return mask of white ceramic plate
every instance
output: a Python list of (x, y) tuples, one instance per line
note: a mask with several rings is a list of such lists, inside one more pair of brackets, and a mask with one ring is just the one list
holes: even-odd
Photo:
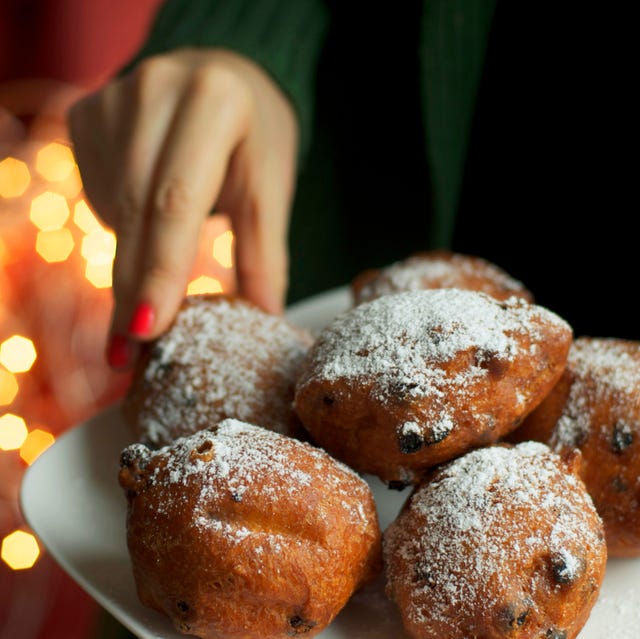
[[(26, 520), (56, 561), (103, 607), (141, 639), (184, 639), (163, 616), (141, 605), (136, 596), (125, 539), (125, 499), (117, 482), (120, 451), (132, 440), (119, 414), (119, 406), (114, 406), (92, 419), (67, 432), (27, 470), (21, 487), (21, 506)], [(640, 632), (640, 560), (610, 560), (600, 597), (587, 624), (580, 635), (580, 639), (637, 639)], [(318, 636), (322, 639), (405, 639), (397, 613), (384, 596), (380, 580), (356, 595), (328, 628)], [(341, 287), (292, 306), (287, 313), (293, 322), (318, 332), (337, 313), (349, 306), (348, 290)], [(390, 491), (375, 478), (369, 478), (377, 503), (383, 529), (394, 518), (406, 496), (406, 492)]]

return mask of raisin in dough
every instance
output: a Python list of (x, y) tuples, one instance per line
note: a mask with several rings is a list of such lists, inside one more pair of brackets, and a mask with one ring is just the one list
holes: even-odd
[(296, 387), (294, 408), (315, 442), (359, 471), (375, 474), (391, 485), (417, 483), (425, 469), (454, 458), (471, 448), (494, 442), (518, 426), (524, 417), (540, 403), (562, 374), (572, 337), (570, 325), (549, 310), (514, 297), (501, 302), (482, 293), (457, 289), (436, 289), (390, 294), (353, 308), (336, 318), (320, 335), (306, 357)]
[(416, 639), (574, 639), (586, 622), (597, 599), (605, 572), (607, 555), (602, 522), (577, 472), (579, 452), (562, 459), (542, 443), (528, 442), (512, 447), (496, 445), (472, 451), (435, 470), (414, 492), (395, 521), (384, 532), (384, 555), (388, 594), (398, 606), (408, 635)]
[(206, 639), (282, 639), (293, 636), (313, 637), (328, 625), (358, 587), (373, 578), (381, 570), (381, 538), (375, 505), (369, 486), (353, 471), (310, 444), (229, 418), (210, 430), (199, 431), (155, 452), (138, 443), (123, 450), (119, 479), (128, 499), (127, 539), (138, 595), (143, 603), (167, 615), (178, 630)]
[(567, 366), (562, 378), (544, 401), (525, 421), (522, 427), (513, 433), (513, 439), (519, 441), (530, 439), (546, 442), (557, 452), (579, 448), (583, 458), (581, 475), (604, 522), (609, 555), (623, 557), (640, 556), (640, 342), (611, 338), (578, 337), (570, 349)]

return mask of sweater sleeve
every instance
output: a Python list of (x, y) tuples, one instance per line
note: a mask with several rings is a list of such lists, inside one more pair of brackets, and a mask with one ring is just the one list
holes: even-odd
[(497, 0), (430, 0), (424, 3), (420, 57), (423, 70), (422, 79), (422, 93), (427, 154), (433, 192), (433, 222), (431, 243), (434, 248), (450, 247), (462, 186), (465, 162), (478, 91), (483, 71), (486, 50)]
[(327, 24), (327, 18), (323, 1), (314, 0), (166, 0), (156, 16), (151, 30), (145, 44), (125, 70), (129, 69), (144, 58), (182, 47), (220, 47), (233, 50), (251, 59), (267, 71), (289, 99), (297, 115), (300, 129), (299, 161), (303, 160), (310, 143), (313, 115), (316, 68)]

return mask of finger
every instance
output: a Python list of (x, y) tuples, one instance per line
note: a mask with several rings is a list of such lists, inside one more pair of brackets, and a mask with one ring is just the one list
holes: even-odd
[[(109, 226), (115, 229), (118, 225), (118, 211), (114, 201), (116, 167), (120, 164), (120, 150), (124, 143), (120, 134), (122, 128), (120, 120), (123, 112), (121, 106), (123, 95), (118, 84), (114, 84), (97, 93), (88, 96), (75, 103), (68, 112), (68, 125), (76, 159), (82, 178), (84, 191), (99, 217)], [(108, 339), (105, 356), (112, 369), (128, 369), (137, 356), (136, 345), (122, 335), (111, 334)]]
[(288, 263), (287, 234), (291, 192), (288, 186), (288, 181), (277, 171), (267, 171), (251, 196), (244, 198), (242, 204), (230, 213), (236, 239), (235, 250), (238, 293), (255, 303), (267, 311), (278, 314), (283, 311), (288, 279)]
[(146, 244), (144, 248), (144, 266), (135, 310), (130, 323), (130, 335), (140, 339), (152, 339), (168, 328), (183, 298), (196, 253), (202, 224), (214, 204), (226, 174), (229, 158), (246, 131), (249, 97), (224, 70), (206, 69), (201, 73), (196, 73), (186, 90), (175, 117), (157, 166), (150, 197)]
[(85, 185), (85, 191), (102, 220), (115, 229), (118, 237), (117, 254), (114, 261), (113, 290), (115, 304), (107, 350), (107, 359), (112, 368), (125, 369), (130, 367), (137, 355), (137, 347), (127, 336), (127, 321), (118, 321), (117, 309), (122, 306), (131, 307), (132, 295), (140, 268), (137, 256), (143, 233), (146, 198), (155, 162), (166, 136), (180, 91), (179, 84), (176, 80), (176, 66), (148, 61), (138, 72), (112, 83), (100, 92), (88, 97), (74, 105), (69, 114), (69, 123), (76, 154)]
[(81, 176), (84, 193), (101, 219), (109, 225), (113, 226), (114, 219), (108, 215), (109, 208), (109, 195), (111, 191), (112, 179), (112, 173), (109, 169), (110, 141), (111, 137), (110, 133), (106, 132), (105, 111), (102, 104), (103, 96), (99, 94), (93, 94), (80, 100), (71, 107), (68, 113), (68, 121), (69, 131), (75, 157)]
[[(119, 84), (113, 84), (98, 93), (87, 96), (73, 105), (68, 113), (68, 122), (70, 135), (74, 148), (74, 152), (82, 178), (84, 191), (101, 220), (115, 230), (118, 226), (118, 209), (114, 198), (117, 168), (121, 163), (121, 151), (125, 143), (123, 137), (122, 114), (128, 112), (121, 107), (124, 95)], [(115, 370), (127, 370), (137, 357), (137, 346), (123, 335), (116, 333), (109, 336), (105, 355), (108, 363)]]
[(127, 79), (125, 109), (121, 147), (123, 158), (118, 169), (113, 193), (118, 242), (113, 271), (113, 291), (115, 303), (111, 329), (112, 335), (125, 336), (134, 311), (141, 270), (143, 266), (142, 254), (146, 243), (146, 218), (149, 213), (147, 206), (154, 173), (164, 147), (180, 98), (183, 83), (179, 69), (174, 64), (155, 63), (145, 65), (134, 75)]

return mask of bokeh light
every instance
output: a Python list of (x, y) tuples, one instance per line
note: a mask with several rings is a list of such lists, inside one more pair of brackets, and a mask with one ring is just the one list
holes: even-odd
[(6, 413), (0, 417), (0, 450), (17, 450), (22, 446), (28, 435), (28, 430), (23, 418), (11, 413)]
[(74, 249), (74, 240), (70, 230), (66, 228), (56, 230), (39, 232), (36, 239), (36, 251), (47, 263), (61, 262), (66, 260)]
[[(107, 290), (112, 286), (112, 271), (117, 247), (116, 236), (95, 212), (82, 188), (82, 179), (70, 145), (63, 139), (38, 140), (33, 138), (9, 157), (0, 158), (0, 206), (12, 213), (0, 237), (0, 314), (4, 330), (0, 336), (0, 462), (8, 464), (0, 469), (11, 479), (37, 460), (69, 425), (81, 421), (124, 392), (123, 378), (111, 374), (101, 356), (96, 359), (95, 344), (107, 332), (112, 299)], [(191, 295), (220, 293), (232, 286), (233, 248), (234, 238), (227, 219), (217, 215), (208, 219), (212, 223), (204, 227), (186, 294)], [(17, 505), (12, 495), (3, 502), (12, 514), (0, 532), (1, 558), (10, 568), (23, 571), (34, 565), (42, 551), (39, 540), (26, 524), (16, 522)], [(67, 337), (58, 341), (64, 346), (54, 349), (48, 337), (52, 326), (65, 328)], [(64, 286), (59, 288), (59, 278), (64, 278)]]
[(83, 199), (75, 203), (73, 220), (77, 227), (81, 229), (84, 233), (88, 234), (94, 231), (102, 230), (102, 225), (85, 200)]
[(231, 230), (227, 230), (214, 239), (212, 249), (212, 255), (219, 264), (225, 268), (231, 268), (233, 265), (233, 234)]
[(27, 163), (12, 157), (8, 157), (0, 161), (0, 197), (7, 198), (13, 198), (22, 196), (30, 184), (31, 178)]
[(10, 372), (0, 368), (0, 404), (5, 406), (11, 404), (19, 391), (19, 387), (15, 376)]
[(76, 167), (74, 157), (71, 149), (67, 146), (58, 142), (52, 142), (43, 147), (37, 154), (36, 161), (36, 170), (47, 180), (51, 182), (57, 182), (65, 180), (70, 177)]
[(34, 225), (42, 231), (51, 231), (61, 229), (71, 214), (66, 199), (61, 195), (57, 193), (46, 191), (33, 199), (30, 209), (30, 219)]
[(37, 560), (40, 554), (40, 549), (36, 539), (32, 534), (22, 530), (16, 530), (8, 535), (3, 539), (0, 551), (0, 556), (8, 566), (14, 570), (19, 570), (31, 568)]
[(67, 178), (59, 182), (51, 183), (52, 188), (57, 192), (61, 194), (68, 199), (72, 200), (76, 198), (80, 195), (83, 186), (79, 170), (75, 166), (73, 170)]
[(82, 255), (89, 264), (98, 265), (112, 264), (116, 251), (116, 238), (113, 232), (98, 229), (91, 232), (83, 238), (81, 250)]
[(55, 442), (55, 438), (53, 434), (44, 430), (36, 428), (30, 431), (20, 448), (20, 456), (24, 462), (30, 465), (47, 449)]
[(215, 293), (219, 293), (223, 291), (223, 288), (219, 280), (208, 276), (203, 275), (196, 278), (189, 283), (187, 289), (187, 295), (191, 295)]
[(30, 370), (36, 358), (37, 354), (33, 342), (28, 338), (18, 335), (14, 335), (4, 341), (0, 346), (0, 363), (9, 371), (13, 373), (22, 373)]
[(85, 277), (94, 287), (99, 289), (112, 287), (112, 264), (94, 264), (87, 262), (85, 269)]

